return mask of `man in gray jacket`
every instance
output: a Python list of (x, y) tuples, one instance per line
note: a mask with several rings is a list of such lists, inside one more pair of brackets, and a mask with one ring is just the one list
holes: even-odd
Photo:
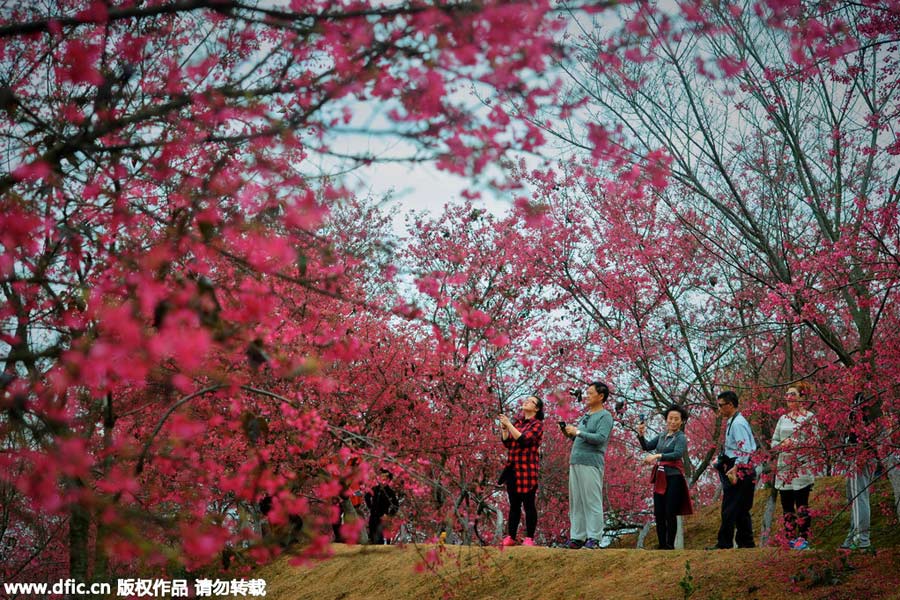
[(566, 425), (565, 434), (574, 440), (570, 456), (569, 485), (570, 507), (570, 537), (566, 547), (573, 549), (581, 548), (596, 549), (600, 547), (604, 526), (602, 495), (606, 450), (613, 423), (612, 414), (603, 407), (609, 395), (609, 387), (601, 382), (593, 382), (588, 386), (585, 400), (587, 411), (575, 425)]

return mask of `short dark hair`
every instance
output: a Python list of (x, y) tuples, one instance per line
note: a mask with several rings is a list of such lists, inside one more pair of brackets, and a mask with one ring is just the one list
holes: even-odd
[(722, 400), (731, 405), (738, 408), (739, 400), (737, 395), (734, 391), (728, 390), (722, 392), (718, 394), (717, 399)]
[(686, 410), (681, 406), (673, 403), (668, 406), (663, 413), (664, 417), (668, 417), (669, 413), (674, 412), (678, 412), (684, 424), (688, 418), (688, 414)]
[(587, 386), (590, 387), (594, 387), (598, 394), (602, 394), (604, 403), (607, 400), (610, 394), (609, 387), (605, 383), (598, 381), (594, 381)]

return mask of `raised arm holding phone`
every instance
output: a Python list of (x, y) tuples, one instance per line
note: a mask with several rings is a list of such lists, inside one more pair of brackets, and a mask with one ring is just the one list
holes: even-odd
[(683, 429), (688, 414), (682, 407), (672, 404), (665, 410), (666, 424), (665, 432), (649, 440), (645, 440), (646, 425), (642, 419), (637, 428), (639, 442), (643, 450), (650, 452), (643, 459), (644, 463), (653, 466), (651, 477), (659, 550), (673, 550), (677, 531), (677, 516), (692, 514), (689, 492), (684, 472), (683, 459), (687, 446), (687, 439)]
[(523, 505), (525, 513), (526, 536), (521, 544), (533, 547), (537, 520), (535, 501), (538, 483), (539, 465), (539, 450), (543, 434), (543, 401), (535, 396), (528, 396), (521, 405), (522, 417), (512, 421), (504, 414), (499, 415), (498, 420), (501, 430), (501, 441), (508, 450), (508, 460), (500, 481), (506, 485), (509, 498), (510, 510), (508, 517), (508, 534), (502, 541), (503, 546), (511, 546), (517, 543), (516, 538)]

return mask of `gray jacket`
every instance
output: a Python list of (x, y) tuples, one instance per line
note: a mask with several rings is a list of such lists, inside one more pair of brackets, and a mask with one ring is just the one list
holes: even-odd
[[(644, 451), (654, 451), (662, 456), (661, 460), (668, 461), (681, 460), (686, 452), (687, 446), (686, 434), (682, 431), (677, 431), (673, 436), (659, 435), (649, 440), (639, 436), (639, 441)], [(675, 467), (665, 466), (664, 470), (667, 475), (675, 475), (681, 472)]]
[(609, 438), (613, 424), (612, 414), (604, 408), (595, 413), (588, 413), (581, 417), (576, 425), (580, 433), (575, 437), (570, 456), (570, 464), (594, 466), (602, 470), (605, 468), (605, 455)]

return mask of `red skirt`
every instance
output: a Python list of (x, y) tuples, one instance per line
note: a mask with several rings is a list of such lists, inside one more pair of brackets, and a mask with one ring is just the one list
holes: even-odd
[[(651, 478), (654, 494), (666, 495), (668, 483), (668, 479), (665, 473), (664, 465), (658, 464), (653, 467)], [(693, 512), (690, 494), (684, 475), (682, 471), (678, 481), (683, 488), (682, 493), (682, 501), (676, 512), (676, 515), (688, 515), (693, 514)], [(678, 465), (668, 465), (673, 467)]]

